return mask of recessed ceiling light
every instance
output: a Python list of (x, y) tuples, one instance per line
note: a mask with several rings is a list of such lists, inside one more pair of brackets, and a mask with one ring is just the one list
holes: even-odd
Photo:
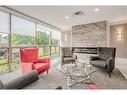
[(69, 17), (67, 16), (65, 16), (65, 19), (69, 19)]
[(100, 10), (99, 8), (95, 8), (94, 11), (96, 12)]

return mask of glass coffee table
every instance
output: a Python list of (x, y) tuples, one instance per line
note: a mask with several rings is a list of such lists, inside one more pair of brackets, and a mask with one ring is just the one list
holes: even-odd
[(97, 71), (93, 68), (93, 66), (89, 64), (87, 64), (80, 62), (77, 61), (76, 64), (70, 63), (71, 64), (66, 64), (62, 66), (61, 65), (61, 70), (59, 70), (67, 76), (67, 86), (71, 87), (72, 86), (75, 84), (80, 83), (90, 84), (94, 84), (90, 78), (91, 75), (95, 72)]

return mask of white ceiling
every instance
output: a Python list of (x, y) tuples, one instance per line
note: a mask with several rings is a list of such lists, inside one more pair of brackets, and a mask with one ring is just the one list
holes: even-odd
[[(110, 22), (111, 21), (123, 20), (127, 18), (127, 6), (9, 6), (12, 8), (19, 11), (24, 13), (41, 20), (55, 26), (64, 30), (68, 30), (71, 29), (72, 26), (76, 25), (89, 23), (94, 22), (106, 20)], [(85, 15), (83, 16), (74, 16), (73, 13), (81, 10), (83, 11)], [(96, 12), (94, 10), (95, 8), (99, 8), (100, 10)], [(69, 19), (65, 19), (65, 16), (69, 16)]]

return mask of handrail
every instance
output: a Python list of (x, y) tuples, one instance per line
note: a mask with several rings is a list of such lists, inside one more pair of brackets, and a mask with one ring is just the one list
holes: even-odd
[(27, 48), (38, 47), (36, 48), (43, 47), (61, 47), (59, 46), (50, 46), (46, 45), (48, 46), (12, 46), (12, 48)]
[(0, 47), (0, 49), (9, 49), (9, 47)]

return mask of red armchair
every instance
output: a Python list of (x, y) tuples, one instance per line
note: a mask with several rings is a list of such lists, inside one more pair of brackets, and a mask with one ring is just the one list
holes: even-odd
[(25, 74), (31, 71), (32, 70), (37, 70), (38, 74), (40, 74), (46, 71), (47, 71), (47, 74), (50, 67), (50, 59), (49, 58), (45, 58), (39, 59), (38, 56), (38, 48), (23, 48), (25, 49), (20, 49), (20, 60), (22, 73)]

